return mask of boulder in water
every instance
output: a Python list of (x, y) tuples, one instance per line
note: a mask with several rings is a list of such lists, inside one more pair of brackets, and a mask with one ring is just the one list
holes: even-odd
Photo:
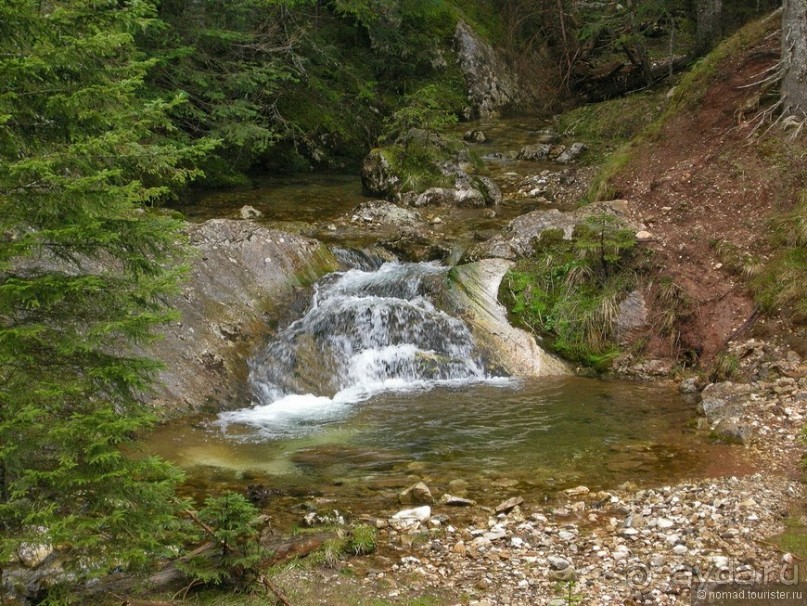
[(542, 144), (525, 145), (520, 151), (518, 155), (518, 159), (529, 160), (546, 160), (549, 156), (551, 148), (551, 145), (547, 144)]
[(171, 303), (181, 314), (181, 319), (162, 328), (163, 338), (148, 346), (147, 354), (165, 362), (154, 404), (168, 411), (214, 405), (218, 407), (244, 397), (245, 379), (248, 373), (247, 358), (258, 340), (268, 332), (267, 317), (290, 301), (298, 288), (339, 267), (337, 260), (323, 244), (311, 239), (267, 228), (248, 221), (213, 219), (200, 224), (188, 225), (187, 230), (193, 251), (191, 267), (182, 291)]
[(490, 366), (500, 369), (509, 376), (545, 376), (570, 374), (569, 369), (564, 362), (541, 349), (530, 334), (509, 324), (506, 310), (498, 301), (498, 291), (503, 276), (514, 263), (501, 259), (486, 259), (480, 262), (457, 266), (452, 270), (446, 299), (450, 308), (458, 310), (469, 325)]
[(430, 490), (424, 482), (418, 482), (401, 492), (398, 496), (398, 502), (403, 505), (418, 504), (429, 504), (434, 502), (434, 499)]

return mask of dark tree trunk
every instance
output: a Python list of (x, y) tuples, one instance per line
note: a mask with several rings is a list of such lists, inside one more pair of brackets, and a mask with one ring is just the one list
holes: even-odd
[(715, 46), (721, 38), (722, 32), (722, 0), (696, 0), (695, 8), (696, 12), (696, 54), (705, 54)]
[(782, 85), (782, 92), (785, 115), (807, 116), (807, 0), (785, 0), (782, 18), (782, 59), (784, 74)]

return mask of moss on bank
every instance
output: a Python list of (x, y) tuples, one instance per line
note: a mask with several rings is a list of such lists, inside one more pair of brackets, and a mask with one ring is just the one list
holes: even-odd
[(552, 351), (568, 359), (582, 363), (599, 371), (607, 370), (619, 351), (616, 330), (619, 304), (636, 285), (637, 277), (630, 264), (635, 248), (635, 234), (613, 216), (603, 214), (589, 217), (577, 224), (571, 240), (564, 240), (562, 230), (547, 230), (541, 236), (531, 257), (518, 261), (502, 282), (500, 298), (517, 322), (540, 336)]

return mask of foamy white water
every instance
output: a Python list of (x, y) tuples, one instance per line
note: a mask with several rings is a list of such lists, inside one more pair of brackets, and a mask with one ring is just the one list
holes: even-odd
[(252, 425), (268, 436), (287, 436), (309, 431), (320, 423), (326, 423), (350, 413), (354, 404), (381, 393), (394, 391), (425, 390), (438, 386), (458, 386), (502, 379), (489, 376), (468, 327), (463, 321), (436, 308), (430, 294), (438, 289), (447, 269), (434, 263), (385, 263), (377, 269), (355, 269), (330, 275), (317, 284), (306, 314), (282, 331), (251, 363), (250, 380), (257, 403), (254, 407), (222, 413), (218, 421), (224, 426), (233, 423)]

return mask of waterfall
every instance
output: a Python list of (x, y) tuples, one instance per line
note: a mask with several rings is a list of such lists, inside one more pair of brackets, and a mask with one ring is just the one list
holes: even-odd
[(255, 426), (271, 436), (302, 432), (306, 426), (343, 415), (354, 404), (381, 392), (432, 388), (437, 385), (458, 385), (490, 379), (466, 322), (435, 307), (434, 295), (445, 280), (446, 267), (433, 263), (374, 262), (363, 257), (354, 259), (356, 267), (327, 276), (316, 284), (307, 312), (283, 330), (251, 360), (250, 383), (257, 403), (254, 407), (220, 414), (221, 423), (243, 423)]

